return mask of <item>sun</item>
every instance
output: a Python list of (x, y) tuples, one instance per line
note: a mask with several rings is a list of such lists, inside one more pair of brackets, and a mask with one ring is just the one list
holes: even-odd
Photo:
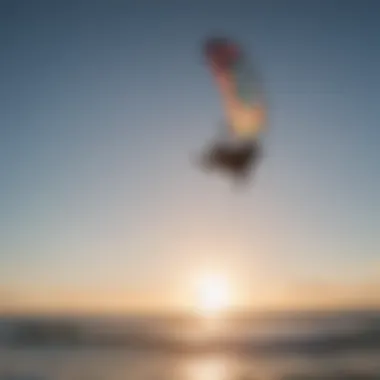
[(230, 293), (227, 281), (220, 276), (214, 275), (208, 275), (198, 279), (197, 297), (198, 298), (196, 307), (198, 311), (202, 314), (217, 314), (227, 309), (230, 305)]

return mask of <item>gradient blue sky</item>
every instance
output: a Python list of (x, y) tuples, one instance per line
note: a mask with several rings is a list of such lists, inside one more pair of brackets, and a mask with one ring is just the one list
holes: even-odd
[[(378, 1), (182, 1), (33, 1), (2, 1), (0, 12), (1, 74), (0, 99), (0, 287), (5, 298), (25, 300), (29, 293), (57, 289), (125, 291), (131, 298), (125, 301), (132, 305), (137, 294), (169, 295), (169, 289), (180, 288), (182, 280), (203, 269), (227, 272), (238, 279), (254, 300), (256, 294), (269, 298), (289, 284), (361, 284), (379, 275), (380, 179), (379, 167), (380, 5)], [(204, 37), (220, 33), (239, 39), (261, 67), (271, 107), (271, 129), (266, 141), (266, 158), (249, 190), (236, 193), (223, 178), (207, 176), (191, 164), (191, 157), (211, 139), (222, 116), (219, 99), (199, 51)]]

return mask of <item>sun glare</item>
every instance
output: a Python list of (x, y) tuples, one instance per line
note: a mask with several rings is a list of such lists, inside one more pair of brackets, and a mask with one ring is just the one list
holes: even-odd
[(211, 275), (200, 278), (198, 284), (198, 296), (197, 309), (200, 313), (205, 314), (215, 314), (219, 313), (224, 310), (229, 306), (230, 300), (230, 296), (228, 286), (226, 281), (221, 277), (214, 275)]

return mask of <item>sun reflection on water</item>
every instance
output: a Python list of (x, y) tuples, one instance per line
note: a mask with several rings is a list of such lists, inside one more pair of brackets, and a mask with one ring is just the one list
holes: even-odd
[(201, 358), (194, 358), (194, 360), (188, 361), (184, 369), (185, 374), (184, 379), (189, 380), (226, 380), (230, 378), (233, 370), (231, 361), (227, 357), (223, 356), (219, 356), (215, 355)]

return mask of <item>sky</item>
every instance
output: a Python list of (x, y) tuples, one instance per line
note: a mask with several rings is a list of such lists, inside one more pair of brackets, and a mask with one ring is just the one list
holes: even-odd
[[(380, 87), (379, 4), (377, 0), (265, 1), (99, 1), (15, 1), (0, 1), (0, 311), (57, 308), (73, 308), (85, 305), (102, 310), (170, 309), (188, 306), (194, 279), (204, 273), (221, 273), (235, 290), (234, 303), (241, 307), (293, 307), (297, 306), (380, 304), (380, 269), (378, 232), (380, 225), (380, 149), (378, 93)], [(264, 142), (265, 157), (248, 189), (237, 191), (224, 177), (206, 175), (193, 164), (195, 156), (213, 137), (223, 116), (220, 100), (201, 54), (201, 43), (207, 36), (228, 35), (241, 43), (262, 74), (269, 103), (270, 127)]]

